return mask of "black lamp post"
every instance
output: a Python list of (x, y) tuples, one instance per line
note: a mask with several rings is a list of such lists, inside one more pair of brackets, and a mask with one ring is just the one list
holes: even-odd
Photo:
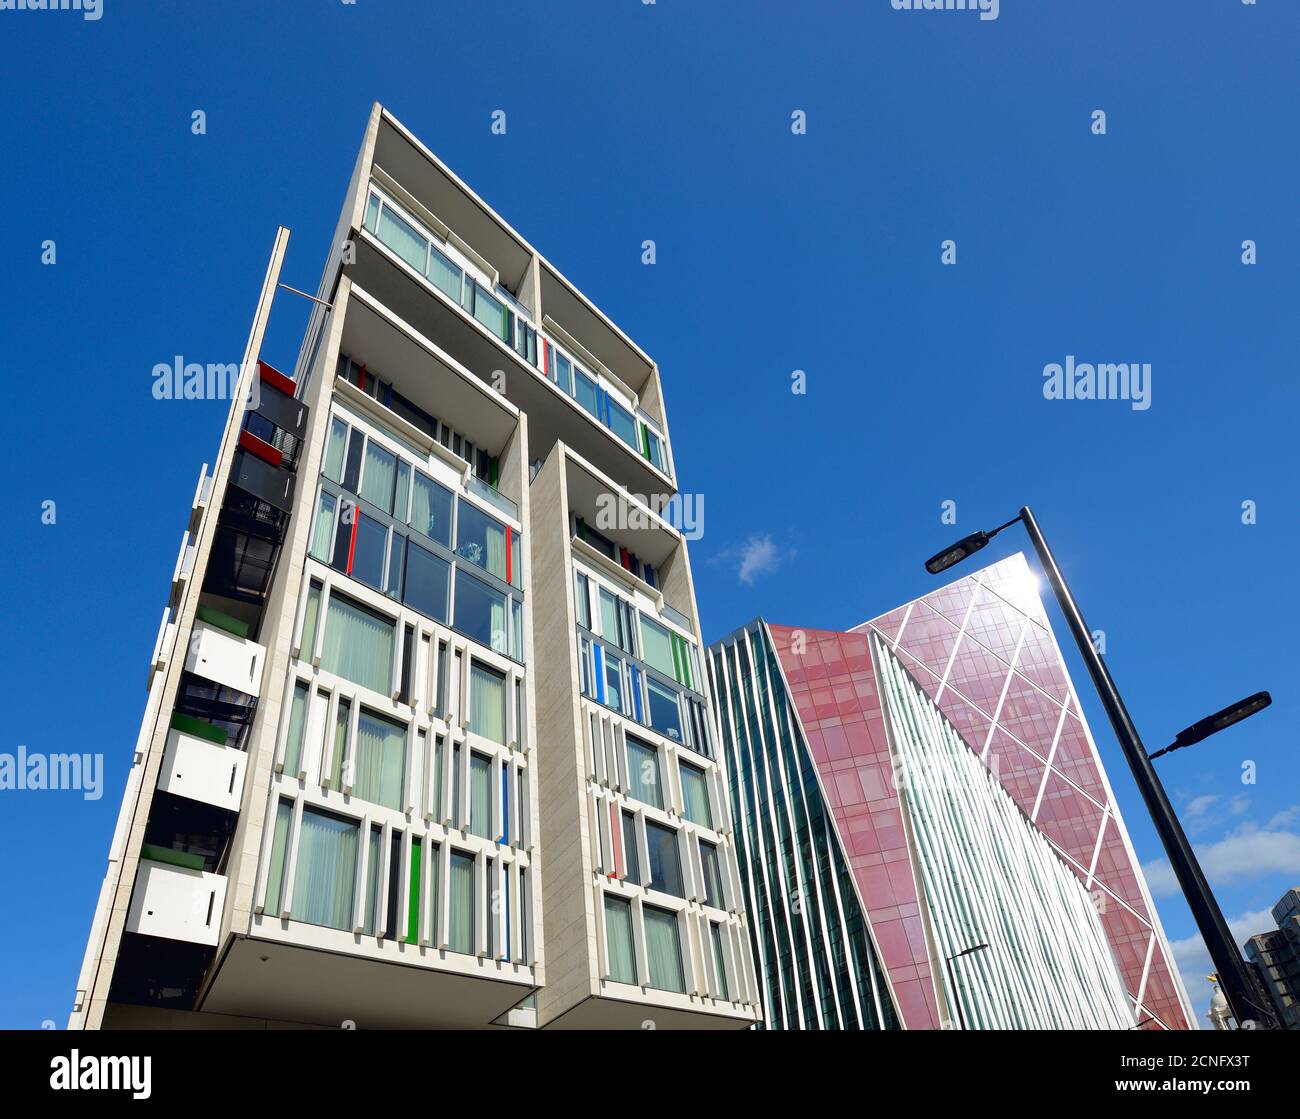
[(963, 1031), (967, 1029), (961, 1002), (956, 990), (955, 971), (953, 967), (953, 962), (965, 956), (989, 947), (988, 943), (981, 943), (950, 956), (945, 959), (945, 966), (949, 981), (953, 1002), (957, 1010), (959, 1028)]
[(1198, 742), (1268, 706), (1272, 698), (1263, 691), (1183, 730), (1171, 745), (1148, 756), (1110, 674), (1092, 642), (1091, 635), (1029, 507), (1023, 507), (1017, 517), (989, 532), (973, 533), (925, 562), (930, 574), (938, 574), (983, 548), (995, 535), (1019, 521), (1024, 524), (1102, 702), (1220, 978), (1221, 987), (1240, 1028), (1272, 1028), (1277, 1026), (1266, 995), (1261, 992), (1243, 959), (1150, 759)]

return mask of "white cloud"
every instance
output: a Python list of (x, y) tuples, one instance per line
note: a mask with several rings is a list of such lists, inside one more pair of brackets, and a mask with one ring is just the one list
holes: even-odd
[[(1199, 933), (1185, 938), (1169, 941), (1173, 956), (1192, 1004), (1194, 1014), (1201, 1028), (1209, 1028), (1205, 1016), (1212, 993), (1212, 987), (1207, 978), (1215, 969)], [(1235, 941), (1240, 947), (1250, 936), (1276, 928), (1270, 910), (1266, 909), (1242, 914), (1227, 921)]]
[(715, 563), (736, 563), (738, 580), (747, 585), (753, 585), (759, 576), (771, 573), (796, 554), (794, 549), (785, 547), (774, 541), (770, 533), (752, 535), (742, 546), (723, 549), (710, 559)]
[(1195, 798), (1185, 807), (1183, 814), (1184, 819), (1203, 816), (1220, 798), (1213, 794), (1206, 794)]
[(1265, 825), (1265, 830), (1274, 830), (1287, 829), (1292, 825), (1300, 822), (1300, 805), (1295, 805), (1275, 813)]
[[(1244, 825), (1224, 838), (1212, 843), (1196, 845), (1196, 854), (1206, 876), (1217, 890), (1238, 883), (1276, 874), (1292, 877), (1300, 874), (1300, 834), (1277, 827), (1258, 828), (1252, 825)], [(1152, 893), (1156, 897), (1169, 896), (1180, 892), (1177, 880), (1168, 861), (1162, 858), (1143, 864), (1143, 870)]]

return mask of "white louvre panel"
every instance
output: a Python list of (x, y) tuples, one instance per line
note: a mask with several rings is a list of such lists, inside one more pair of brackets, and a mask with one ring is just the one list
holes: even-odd
[(159, 790), (237, 812), (241, 802), (246, 754), (240, 750), (224, 746), (171, 729), (169, 733), (158, 783)]
[(260, 696), (262, 669), (266, 650), (262, 646), (250, 640), (241, 638), (202, 621), (196, 621), (192, 631), (185, 663), (186, 670), (217, 683), (254, 697)]
[(148, 860), (141, 858), (126, 924), (127, 931), (170, 939), (213, 946), (217, 945), (227, 881), (224, 876)]
[(950, 958), (978, 943), (989, 946), (955, 961), (941, 992), (948, 1002), (947, 1016), (956, 1019), (958, 1003), (969, 1029), (1125, 1029), (1135, 1025), (1133, 1013), (1090, 894), (979, 758), (883, 644), (874, 639), (892, 735), (900, 757), (904, 802), (915, 838), (919, 871), (941, 958)]

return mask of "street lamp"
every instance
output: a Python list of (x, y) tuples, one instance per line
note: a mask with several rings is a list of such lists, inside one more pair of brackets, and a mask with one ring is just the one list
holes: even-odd
[(1171, 745), (1149, 757), (1110, 674), (1092, 642), (1088, 628), (1029, 507), (1023, 507), (1017, 517), (991, 531), (974, 533), (926, 561), (926, 570), (936, 575), (985, 547), (994, 536), (1017, 522), (1023, 523), (1105, 709), (1163, 845), (1220, 978), (1221, 986), (1240, 1028), (1254, 1022), (1267, 1028), (1276, 1025), (1266, 997), (1258, 988), (1239, 951), (1150, 759), (1197, 742), (1267, 707), (1272, 699), (1263, 691), (1185, 729)]
[(953, 962), (958, 959), (989, 947), (988, 943), (981, 943), (950, 956), (945, 959), (945, 966), (949, 979), (949, 985), (952, 992), (953, 1002), (957, 1010), (959, 1028), (963, 1031), (967, 1029), (961, 1002), (956, 990), (955, 971), (953, 967)]

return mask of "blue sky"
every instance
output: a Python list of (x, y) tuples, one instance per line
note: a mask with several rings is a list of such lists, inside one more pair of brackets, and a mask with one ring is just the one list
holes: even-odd
[[(159, 361), (238, 361), (276, 224), (293, 229), (285, 282), (314, 290), (371, 102), (382, 100), (660, 362), (681, 483), (705, 496), (705, 535), (692, 554), (707, 639), (762, 614), (775, 621), (844, 629), (931, 588), (920, 561), (952, 538), (1034, 507), (1093, 627), (1106, 630), (1110, 665), (1150, 746), (1240, 695), (1271, 687), (1275, 707), (1217, 741), (1163, 760), (1160, 769), (1199, 846), (1226, 913), (1250, 933), (1286, 887), (1300, 883), (1300, 764), (1295, 755), (1295, 593), (1282, 558), (1297, 551), (1293, 460), (1300, 306), (1295, 297), (1297, 133), (1292, 116), (1300, 7), (1280, 0), (1065, 4), (1004, 0), (996, 22), (961, 12), (894, 12), (888, 2), (726, 4), (697, 0), (474, 4), (105, 0), (102, 20), (55, 12), (0, 12), (3, 302), (4, 436), (12, 513), (10, 640), (3, 643), (0, 751), (103, 752), (105, 793), (0, 792), (0, 1026), (65, 1022), (144, 699), (146, 668), (199, 464), (214, 453), (225, 411), (220, 403), (155, 402), (149, 373)], [(1066, 360), (1151, 363), (1151, 402), (1044, 400), (1043, 367)], [(1143, 861), (1161, 852), (1079, 667), (1074, 673)], [(1190, 974), (1203, 974), (1186, 906), (1166, 891), (1159, 907)], [(289, 367), (304, 311), (282, 296), (265, 356)], [(985, 552), (991, 560), (1025, 543), (1010, 531)], [(940, 264), (942, 240), (957, 242), (957, 264)], [(1243, 240), (1258, 242), (1258, 264), (1242, 265)], [(191, 134), (193, 110), (207, 113), (207, 135)], [(956, 502), (957, 526), (941, 524), (942, 502)], [(793, 370), (807, 373), (807, 394), (790, 393)], [(657, 264), (641, 264), (643, 240), (656, 241)], [(489, 131), (495, 109), (507, 112), (505, 136)], [(1257, 763), (1257, 783), (1241, 783), (1242, 760)], [(43, 241), (56, 241), (57, 264), (41, 264)], [(57, 524), (40, 523), (45, 500), (57, 502)], [(806, 135), (791, 133), (793, 111), (807, 112)], [(1092, 134), (1095, 109), (1107, 112), (1107, 135)]]

